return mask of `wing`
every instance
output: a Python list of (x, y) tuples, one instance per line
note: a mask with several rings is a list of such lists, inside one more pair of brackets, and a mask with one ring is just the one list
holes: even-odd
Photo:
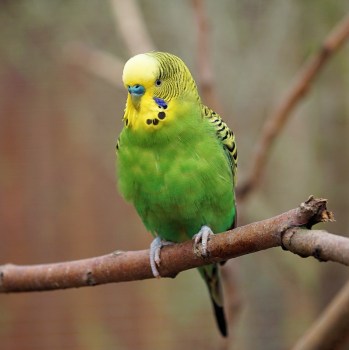
[(228, 157), (230, 164), (233, 177), (233, 185), (235, 188), (236, 180), (237, 158), (237, 151), (234, 133), (229, 128), (219, 115), (205, 105), (202, 105), (202, 110), (203, 116), (209, 120), (209, 122), (213, 124), (218, 138), (222, 143), (224, 149)]

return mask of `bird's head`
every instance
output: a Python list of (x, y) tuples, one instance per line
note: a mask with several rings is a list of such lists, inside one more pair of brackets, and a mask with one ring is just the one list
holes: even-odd
[(186, 95), (199, 99), (196, 86), (189, 70), (181, 59), (174, 55), (163, 52), (150, 52), (137, 55), (129, 59), (124, 66), (123, 75), (123, 82), (129, 93), (134, 108), (138, 110), (143, 100), (149, 101), (157, 99), (167, 105), (174, 98), (182, 97)]

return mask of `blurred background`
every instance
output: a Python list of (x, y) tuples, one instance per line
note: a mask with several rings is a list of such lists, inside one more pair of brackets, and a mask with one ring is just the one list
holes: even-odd
[[(198, 81), (199, 37), (196, 12), (198, 3), (208, 16), (208, 50), (211, 62), (216, 108), (236, 133), (239, 153), (238, 182), (243, 181), (248, 172), (254, 147), (264, 123), (306, 59), (316, 53), (326, 35), (349, 11), (348, 0), (286, 1), (273, 0), (167, 1), (158, 0), (116, 1), (1, 0), (0, 8), (0, 263), (33, 264), (72, 260), (105, 254), (115, 250), (134, 250), (147, 248), (151, 240), (134, 209), (121, 198), (116, 187), (114, 149), (121, 127), (126, 91), (121, 87), (121, 66), (134, 52), (150, 46), (176, 54), (184, 60)], [(7, 350), (58, 349), (244, 349), (288, 349), (303, 334), (348, 278), (348, 269), (339, 265), (301, 258), (279, 248), (242, 257), (230, 262), (228, 266), (231, 295), (227, 294), (233, 320), (231, 341), (224, 342), (218, 333), (205, 286), (196, 271), (183, 272), (175, 279), (149, 280), (62, 291), (0, 295), (0, 347)], [(308, 96), (298, 106), (273, 148), (260, 185), (239, 207), (240, 225), (270, 217), (297, 206), (311, 194), (329, 199), (329, 208), (335, 212), (337, 222), (321, 226), (333, 233), (349, 235), (349, 48), (347, 43), (331, 60), (320, 74)]]

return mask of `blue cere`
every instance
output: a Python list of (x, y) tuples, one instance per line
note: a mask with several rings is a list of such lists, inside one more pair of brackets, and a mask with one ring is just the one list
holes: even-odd
[(145, 88), (141, 85), (138, 84), (133, 86), (128, 86), (128, 90), (130, 94), (138, 96), (142, 96), (145, 92)]

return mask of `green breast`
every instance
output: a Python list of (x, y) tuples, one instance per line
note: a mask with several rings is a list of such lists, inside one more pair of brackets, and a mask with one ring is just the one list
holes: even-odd
[(158, 134), (142, 135), (142, 141), (130, 128), (125, 128), (120, 135), (120, 147), (117, 159), (118, 180), (119, 188), (125, 199), (133, 203), (148, 230), (167, 240), (178, 242), (190, 238), (199, 231), (202, 225), (208, 225), (216, 233), (224, 231), (230, 227), (235, 217), (235, 206), (232, 175), (228, 160), (221, 143), (218, 139), (212, 126), (205, 119), (189, 117), (179, 123), (173, 123), (169, 128), (161, 130)]

